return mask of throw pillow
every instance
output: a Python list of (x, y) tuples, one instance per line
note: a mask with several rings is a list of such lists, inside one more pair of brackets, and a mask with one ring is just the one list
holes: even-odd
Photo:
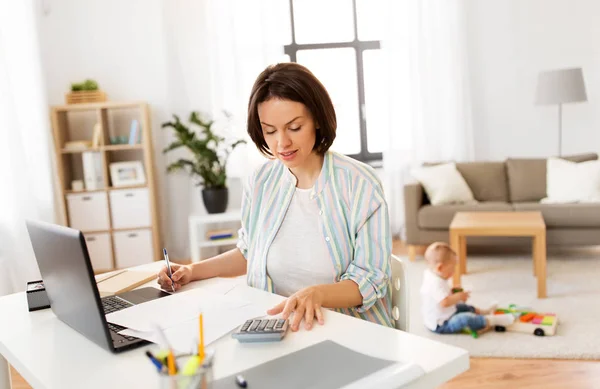
[(422, 185), (432, 205), (436, 205), (458, 203), (475, 203), (473, 193), (460, 173), (457, 169), (455, 163), (447, 163), (433, 166), (425, 166), (418, 168), (412, 170), (412, 174)]
[(565, 203), (588, 202), (600, 202), (600, 161), (589, 161), (578, 163), (556, 158), (549, 158), (547, 161), (547, 197), (541, 200), (542, 203)]

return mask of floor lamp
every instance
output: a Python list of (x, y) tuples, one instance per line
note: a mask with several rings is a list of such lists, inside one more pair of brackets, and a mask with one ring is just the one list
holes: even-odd
[(561, 69), (548, 71), (544, 71), (539, 74), (536, 93), (536, 105), (553, 105), (558, 104), (559, 128), (559, 137), (558, 142), (559, 156), (562, 156), (562, 104), (587, 101), (587, 95), (582, 70), (581, 68), (572, 68), (568, 69)]

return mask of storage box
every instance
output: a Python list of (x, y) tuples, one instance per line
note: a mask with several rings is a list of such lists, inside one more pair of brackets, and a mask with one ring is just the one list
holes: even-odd
[(104, 271), (113, 269), (113, 257), (109, 233), (96, 233), (88, 234), (90, 233), (84, 235), (92, 266), (95, 272)]
[(114, 190), (110, 192), (111, 212), (113, 227), (115, 229), (146, 227), (151, 226), (150, 208), (149, 197), (149, 193), (147, 188), (141, 188), (139, 189), (134, 189)]
[(70, 194), (67, 195), (67, 206), (69, 222), (70, 227), (84, 232), (89, 231), (109, 231), (109, 218), (107, 197), (105, 192), (96, 192), (98, 193)]
[(89, 103), (98, 102), (103, 102), (107, 100), (105, 92), (99, 90), (94, 91), (79, 91), (69, 92), (65, 94), (65, 100), (67, 104)]
[(115, 253), (116, 268), (125, 268), (150, 263), (157, 259), (154, 255), (152, 235), (150, 229), (144, 229), (142, 230), (136, 230), (113, 232), (113, 238)]

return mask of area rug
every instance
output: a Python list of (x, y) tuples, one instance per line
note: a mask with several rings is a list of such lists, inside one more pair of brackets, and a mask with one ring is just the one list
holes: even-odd
[(559, 253), (548, 257), (547, 283), (548, 299), (537, 299), (536, 280), (532, 273), (531, 256), (520, 255), (468, 256), (468, 274), (462, 277), (462, 284), (473, 290), (469, 302), (476, 306), (484, 306), (497, 301), (501, 307), (513, 304), (529, 307), (540, 312), (555, 312), (559, 319), (556, 336), (537, 337), (532, 334), (510, 332), (500, 333), (488, 332), (475, 339), (468, 335), (439, 335), (431, 332), (424, 327), (420, 307), (420, 289), (425, 263), (422, 257), (418, 257), (417, 262), (410, 262), (404, 257), (408, 270), (411, 294), (410, 299), (410, 332), (441, 342), (454, 345), (468, 350), (471, 356), (484, 357), (540, 358), (563, 359), (600, 359), (600, 255), (581, 255), (573, 257)]

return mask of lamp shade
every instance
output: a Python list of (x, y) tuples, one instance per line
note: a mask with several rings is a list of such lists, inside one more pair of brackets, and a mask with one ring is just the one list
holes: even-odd
[(561, 69), (548, 71), (544, 71), (539, 74), (536, 93), (536, 104), (542, 105), (553, 104), (558, 104), (576, 102), (582, 102), (587, 101), (587, 97), (585, 85), (581, 68), (572, 68), (568, 69)]

